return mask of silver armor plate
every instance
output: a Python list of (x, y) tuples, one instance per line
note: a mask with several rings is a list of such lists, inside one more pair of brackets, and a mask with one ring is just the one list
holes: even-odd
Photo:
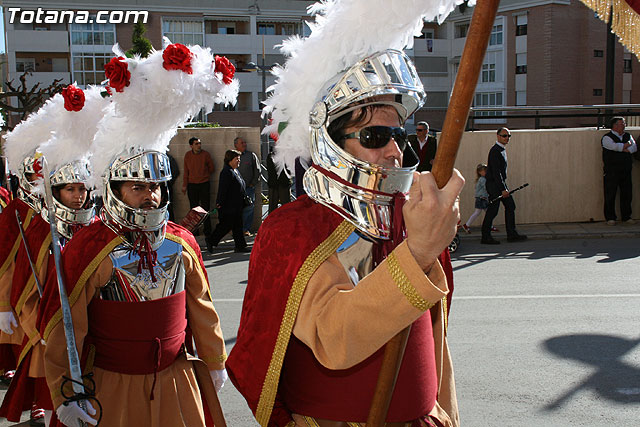
[(336, 254), (340, 262), (354, 285), (357, 285), (359, 281), (373, 270), (373, 258), (372, 256), (373, 242), (364, 237), (355, 230), (337, 250)]
[(106, 300), (123, 301), (143, 301), (154, 300), (178, 293), (185, 289), (185, 273), (182, 258), (182, 245), (171, 240), (165, 239), (157, 252), (157, 261), (154, 270), (156, 280), (154, 283), (149, 270), (144, 269), (138, 274), (138, 266), (140, 262), (140, 256), (126, 245), (119, 245), (109, 255), (113, 264), (113, 273), (111, 279), (101, 290), (101, 298)]

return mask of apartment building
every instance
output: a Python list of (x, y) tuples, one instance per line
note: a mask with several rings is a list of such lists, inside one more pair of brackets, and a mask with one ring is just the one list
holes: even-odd
[[(474, 99), (474, 107), (604, 104), (606, 40), (606, 25), (578, 0), (502, 0), (494, 24)], [(225, 55), (235, 63), (241, 90), (236, 107), (227, 108), (219, 107), (208, 117), (199, 119), (229, 125), (261, 125), (259, 108), (264, 89), (274, 83), (271, 75), (260, 70), (284, 61), (276, 46), (293, 34), (304, 35), (308, 34), (306, 7), (314, 2), (299, 0), (189, 0), (178, 3), (168, 0), (114, 0), (107, 3), (103, 0), (42, 0), (29, 2), (29, 10), (41, 8), (45, 11), (85, 11), (93, 20), (100, 11), (145, 11), (147, 35), (155, 48), (161, 48), (163, 35), (176, 43), (209, 45), (216, 54)], [(21, 12), (14, 12), (14, 18), (27, 9), (24, 1), (3, 0), (9, 79), (15, 79), (26, 70), (34, 71), (27, 83), (47, 85), (57, 77), (65, 83), (76, 82), (81, 85), (101, 82), (104, 78), (103, 66), (110, 59), (112, 43), (118, 43), (125, 50), (130, 48), (133, 24), (34, 22), (10, 22), (12, 8), (21, 8)], [(426, 106), (416, 114), (416, 120), (428, 120), (436, 130), (441, 127), (449, 97), (456, 77), (473, 10), (458, 8), (442, 23), (425, 23), (422, 34), (407, 53), (413, 57), (428, 94)], [(616, 48), (614, 103), (640, 103), (640, 67), (636, 58), (617, 43)], [(493, 128), (500, 124), (515, 127), (534, 127), (531, 120), (507, 119), (498, 112), (482, 112), (483, 117), (474, 121), (475, 128)], [(569, 126), (594, 124), (594, 118), (564, 118), (544, 121), (543, 126)]]

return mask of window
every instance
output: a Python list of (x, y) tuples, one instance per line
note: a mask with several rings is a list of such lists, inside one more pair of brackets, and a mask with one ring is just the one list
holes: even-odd
[(432, 74), (435, 73), (447, 74), (448, 70), (448, 62), (447, 57), (432, 56), (426, 57), (421, 57), (419, 56), (414, 58), (414, 63), (419, 74), (430, 73)]
[[(503, 106), (502, 96), (502, 92), (485, 92), (481, 93), (475, 93), (474, 106), (477, 107), (488, 107)], [(502, 112), (492, 111), (482, 111), (474, 113), (478, 116), (495, 116), (502, 115)]]
[(492, 31), (490, 36), (489, 45), (502, 45), (503, 41), (503, 26), (501, 25), (495, 25), (492, 27)]
[(522, 36), (527, 35), (527, 15), (520, 15), (516, 16), (516, 36)]
[(280, 34), (283, 35), (293, 35), (297, 34), (296, 27), (296, 25), (292, 23), (283, 23), (281, 26)]
[(469, 22), (465, 22), (461, 23), (456, 23), (455, 26), (455, 38), (465, 38), (467, 35), (469, 27)]
[(602, 96), (603, 94), (603, 90), (601, 89), (593, 89), (593, 96)]
[(70, 24), (71, 36), (71, 45), (99, 45), (110, 46), (115, 43), (115, 24), (106, 24), (89, 23), (85, 24)]
[(632, 71), (632, 60), (630, 59), (624, 59), (623, 62), (623, 72), (626, 73), (631, 73)]
[(259, 23), (258, 24), (258, 34), (261, 35), (274, 35), (276, 34), (275, 29), (275, 24)]
[(527, 72), (527, 54), (525, 53), (519, 53), (517, 54), (516, 55), (516, 69), (515, 73), (518, 74), (526, 74)]
[(105, 53), (72, 53), (72, 62), (73, 80), (77, 82), (80, 85), (99, 84), (105, 80), (104, 65), (109, 62), (113, 54)]
[(602, 54), (604, 53), (603, 50), (594, 50), (594, 57), (601, 57), (605, 56)]
[(236, 34), (236, 26), (234, 22), (218, 22), (217, 25), (217, 33), (220, 34)]
[(526, 105), (526, 91), (516, 91), (516, 96), (515, 105), (517, 106), (521, 106)]
[(434, 37), (434, 30), (432, 29), (423, 29), (420, 36), (415, 38), (428, 39), (433, 39)]
[(169, 38), (172, 43), (180, 43), (186, 45), (203, 44), (204, 24), (203, 20), (185, 20), (169, 19), (167, 20), (163, 20), (163, 35)]
[(27, 71), (31, 71), (31, 72), (35, 71), (35, 59), (33, 58), (16, 58), (16, 71), (22, 73)]
[(496, 65), (495, 63), (491, 63), (489, 64), (483, 64), (482, 67), (481, 80), (483, 83), (490, 82), (494, 82), (496, 81), (495, 76), (496, 70), (495, 72)]

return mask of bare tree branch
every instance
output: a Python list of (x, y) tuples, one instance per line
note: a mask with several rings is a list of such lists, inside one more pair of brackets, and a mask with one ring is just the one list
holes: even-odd
[[(5, 83), (9, 90), (0, 94), (0, 108), (6, 111), (20, 113), (20, 120), (24, 120), (29, 114), (45, 103), (47, 99), (62, 91), (63, 87), (61, 83), (63, 79), (55, 79), (48, 87), (40, 88), (40, 81), (29, 88), (26, 80), (28, 76), (32, 75), (32, 71), (26, 71), (19, 77), (20, 85), (16, 87), (13, 80)], [(17, 98), (18, 102), (18, 107), (11, 105), (11, 98)], [(7, 122), (5, 126), (10, 130), (12, 129)]]

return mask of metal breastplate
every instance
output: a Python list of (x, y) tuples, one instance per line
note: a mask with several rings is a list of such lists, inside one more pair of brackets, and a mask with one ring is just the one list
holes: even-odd
[(343, 266), (355, 287), (359, 281), (373, 270), (373, 258), (372, 256), (373, 242), (364, 237), (358, 231), (354, 231), (337, 250), (336, 254), (340, 262)]
[(159, 299), (185, 290), (185, 273), (182, 258), (182, 245), (166, 238), (157, 250), (157, 262), (154, 267), (155, 283), (148, 269), (143, 269), (138, 274), (138, 268), (140, 261), (140, 256), (126, 245), (119, 245), (109, 254), (113, 265), (113, 272), (110, 280), (100, 291), (101, 298), (105, 300), (124, 301), (145, 301)]

